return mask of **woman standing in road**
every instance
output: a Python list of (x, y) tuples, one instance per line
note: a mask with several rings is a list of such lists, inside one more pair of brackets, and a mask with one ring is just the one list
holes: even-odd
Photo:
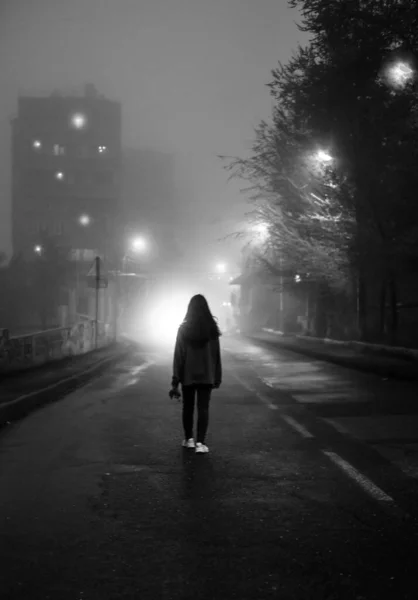
[[(170, 395), (179, 396), (178, 385), (182, 384), (183, 402), (183, 425), (185, 436), (183, 446), (187, 448), (195, 448), (196, 453), (205, 453), (209, 451), (205, 441), (209, 418), (209, 405), (212, 389), (220, 387), (222, 379), (222, 370), (219, 339), (221, 334), (204, 296), (198, 294), (191, 298), (184, 321), (178, 330), (174, 353), (172, 387)], [(195, 399), (196, 395), (198, 416), (197, 423), (197, 432), (196, 445), (193, 437), (194, 411)]]

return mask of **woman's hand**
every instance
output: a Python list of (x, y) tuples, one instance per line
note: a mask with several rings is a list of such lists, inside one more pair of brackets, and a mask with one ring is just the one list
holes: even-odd
[(178, 386), (172, 386), (172, 387), (169, 392), (169, 396), (171, 399), (175, 398), (179, 400), (181, 397), (180, 390), (179, 392)]

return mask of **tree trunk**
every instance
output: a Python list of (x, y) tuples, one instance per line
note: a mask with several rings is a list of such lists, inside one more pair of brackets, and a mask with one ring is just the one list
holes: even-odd
[(380, 295), (379, 314), (379, 339), (384, 340), (386, 336), (386, 300), (387, 284), (386, 279), (383, 279), (381, 283)]
[(358, 276), (357, 299), (357, 306), (358, 328), (359, 336), (361, 341), (367, 340), (367, 334), (368, 336), (367, 327), (367, 292), (365, 278), (362, 272)]
[(388, 283), (389, 287), (390, 311), (390, 322), (389, 339), (391, 345), (396, 345), (397, 341), (398, 325), (398, 319), (397, 296), (397, 288), (395, 276), (392, 274), (390, 278)]
[(328, 322), (328, 291), (323, 285), (319, 284), (317, 292), (317, 309), (316, 311), (315, 336), (320, 338), (324, 338), (327, 336)]

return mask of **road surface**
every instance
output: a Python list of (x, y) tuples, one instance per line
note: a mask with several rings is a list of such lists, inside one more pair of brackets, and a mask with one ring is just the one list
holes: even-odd
[(264, 348), (247, 341), (224, 338), (224, 386), (212, 398), (207, 456), (181, 448), (181, 405), (167, 398), (171, 357), (165, 349), (139, 347), (129, 358), (62, 400), (38, 410), (0, 433), (1, 600), (116, 600), (120, 598), (144, 600), (243, 600), (414, 599), (418, 597), (417, 559), (418, 473), (417, 385), (379, 379), (284, 351)]

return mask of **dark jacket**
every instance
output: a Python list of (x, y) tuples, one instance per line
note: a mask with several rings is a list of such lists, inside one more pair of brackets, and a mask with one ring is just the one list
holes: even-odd
[(222, 369), (219, 336), (214, 334), (210, 335), (206, 332), (198, 331), (192, 331), (187, 324), (183, 324), (179, 329), (176, 340), (173, 364), (173, 375), (172, 384), (176, 386), (180, 383), (185, 386), (192, 385), (211, 385), (219, 388), (222, 381)]

